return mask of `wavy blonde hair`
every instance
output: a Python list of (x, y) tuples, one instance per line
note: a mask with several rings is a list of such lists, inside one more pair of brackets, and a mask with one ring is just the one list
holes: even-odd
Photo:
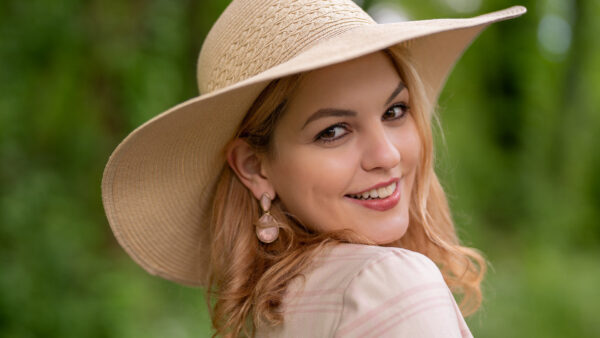
[[(348, 230), (329, 233), (315, 233), (286, 211), (278, 198), (274, 200), (271, 209), (272, 215), (282, 223), (278, 240), (270, 244), (262, 244), (256, 239), (254, 223), (261, 215), (260, 204), (241, 182), (229, 166), (225, 164), (220, 174), (212, 205), (210, 233), (211, 239), (209, 274), (209, 285), (207, 289), (207, 299), (216, 336), (234, 337), (239, 335), (252, 336), (256, 327), (263, 325), (276, 325), (284, 319), (278, 307), (282, 302), (289, 281), (300, 275), (310, 266), (311, 258), (325, 247), (344, 242), (374, 244), (358, 234)], [(411, 111), (417, 126), (423, 149), (412, 194), (407, 232), (401, 239), (387, 245), (406, 248), (424, 254), (437, 263), (450, 289), (461, 298), (460, 307), (465, 316), (474, 313), (480, 305), (482, 299), (480, 285), (486, 269), (485, 260), (477, 250), (460, 245), (454, 226), (445, 193), (434, 171), (434, 158), (432, 128), (432, 121), (438, 122), (431, 102), (426, 99), (424, 85), (410, 61), (408, 51), (399, 45), (385, 50), (409, 90)], [(297, 74), (272, 81), (261, 93), (247, 113), (234, 138), (243, 138), (257, 153), (272, 154), (275, 146), (272, 141), (272, 136), (278, 120), (285, 111), (286, 105), (303, 75)]]

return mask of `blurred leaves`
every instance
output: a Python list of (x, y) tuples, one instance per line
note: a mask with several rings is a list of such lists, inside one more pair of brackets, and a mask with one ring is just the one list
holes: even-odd
[[(0, 2), (0, 231), (0, 337), (188, 337), (209, 335), (211, 326), (201, 290), (188, 288), (150, 277), (132, 262), (114, 240), (102, 210), (100, 184), (103, 168), (114, 147), (139, 124), (176, 104), (196, 95), (195, 61), (205, 35), (229, 1), (156, 0), (117, 1), (33, 0)], [(476, 337), (535, 337), (600, 336), (600, 327), (594, 315), (599, 312), (600, 258), (600, 154), (595, 137), (600, 131), (600, 46), (598, 42), (600, 3), (594, 0), (563, 1), (547, 0), (532, 1), (472, 0), (473, 13), (455, 13), (448, 2), (459, 0), (430, 0), (417, 2), (395, 1), (411, 19), (470, 16), (518, 4), (528, 6), (528, 13), (517, 19), (491, 25), (474, 42), (455, 67), (439, 102), (445, 143), (438, 137), (438, 171), (448, 192), (460, 236), (466, 244), (482, 249), (492, 264), (484, 285), (485, 299), (483, 309), (468, 322)], [(548, 14), (564, 17), (573, 35), (566, 55), (554, 55), (538, 43), (540, 21)], [(385, 1), (367, 0), (360, 2), (366, 10)]]
[[(103, 213), (100, 195), (102, 170), (113, 148), (131, 130), (160, 111), (195, 94), (194, 71), (196, 54), (202, 41), (189, 30), (195, 17), (186, 11), (191, 3), (163, 1), (144, 2), (96, 1), (39, 1), (23, 2), (2, 2), (0, 33), (1, 40), (0, 55), (3, 65), (0, 69), (0, 190), (0, 257), (2, 269), (0, 276), (0, 336), (13, 337), (188, 337), (197, 332), (209, 332), (209, 321), (201, 290), (185, 288), (148, 276), (131, 262), (114, 240)], [(215, 19), (222, 8), (211, 13)]]

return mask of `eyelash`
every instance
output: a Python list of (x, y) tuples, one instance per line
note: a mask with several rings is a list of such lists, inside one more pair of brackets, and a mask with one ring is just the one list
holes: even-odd
[[(328, 127), (320, 132), (315, 138), (315, 142), (328, 143), (334, 142), (342, 138), (347, 134), (344, 134), (335, 138), (329, 139), (323, 137), (327, 132), (333, 129), (340, 127), (348, 130), (348, 127), (346, 123), (338, 123)], [(404, 118), (408, 112), (410, 108), (405, 102), (401, 102), (392, 105), (388, 109), (384, 114), (388, 112), (392, 109), (398, 107), (402, 110), (402, 113), (397, 117), (388, 120), (395, 120)]]

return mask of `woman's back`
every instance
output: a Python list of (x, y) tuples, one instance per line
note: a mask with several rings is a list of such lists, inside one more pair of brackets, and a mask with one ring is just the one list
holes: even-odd
[(274, 328), (257, 328), (257, 337), (435, 337), (468, 337), (472, 336), (437, 266), (426, 256), (406, 249), (354, 244), (341, 244), (326, 250), (316, 257), (314, 267), (302, 277), (294, 279), (290, 285), (282, 306), (284, 314), (284, 323)]

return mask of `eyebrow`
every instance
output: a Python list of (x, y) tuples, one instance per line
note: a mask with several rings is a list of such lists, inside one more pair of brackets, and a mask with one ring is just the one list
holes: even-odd
[(356, 111), (344, 109), (326, 108), (322, 108), (324, 109), (320, 109), (309, 117), (302, 127), (302, 129), (311, 122), (318, 119), (331, 116), (348, 116), (353, 117), (357, 115)]
[[(335, 117), (344, 116), (354, 117), (357, 115), (356, 111), (344, 109), (328, 108), (320, 109), (311, 115), (304, 124), (301, 129), (303, 129), (311, 122), (318, 119), (326, 117), (335, 116)], [(387, 100), (385, 105), (388, 105), (405, 87), (404, 83), (400, 82)]]
[(392, 93), (386, 102), (385, 105), (387, 105), (402, 91), (405, 87), (404, 83), (403, 82), (399, 82), (398, 86), (396, 88)]

